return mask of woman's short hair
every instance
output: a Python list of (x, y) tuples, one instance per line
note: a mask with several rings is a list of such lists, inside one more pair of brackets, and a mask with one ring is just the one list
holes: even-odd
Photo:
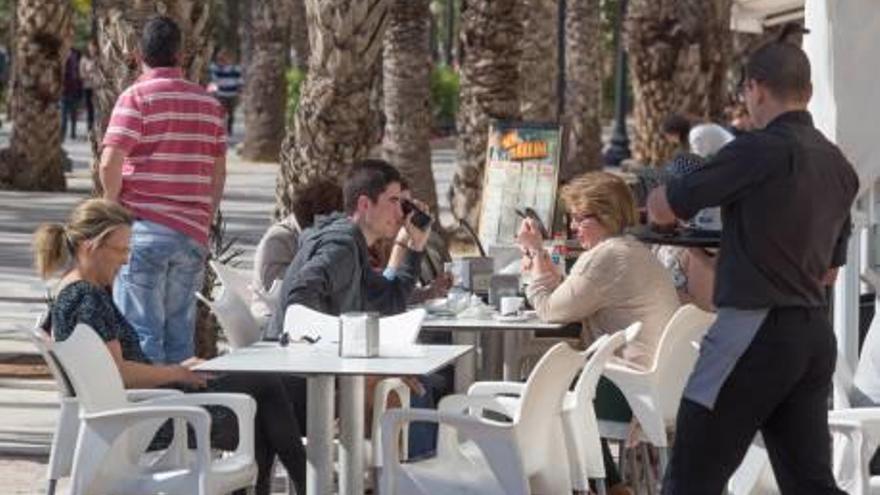
[(585, 173), (574, 178), (563, 187), (561, 193), (562, 199), (568, 211), (577, 214), (585, 214), (594, 215), (601, 224), (613, 234), (620, 234), (628, 227), (633, 226), (637, 223), (638, 215), (634, 199), (629, 187), (621, 178), (611, 173), (599, 171)]
[(320, 178), (310, 183), (297, 192), (292, 204), (292, 211), (300, 228), (305, 229), (312, 226), (316, 216), (326, 215), (343, 209), (343, 196), (342, 189), (335, 180), (327, 178)]
[(81, 243), (88, 240), (95, 241), (99, 246), (108, 235), (121, 226), (131, 226), (135, 219), (129, 211), (117, 203), (101, 199), (89, 199), (77, 205), (71, 213), (66, 224), (46, 223), (39, 226), (35, 233), (33, 242), (35, 263), (38, 272), (43, 278), (47, 278), (68, 263)]

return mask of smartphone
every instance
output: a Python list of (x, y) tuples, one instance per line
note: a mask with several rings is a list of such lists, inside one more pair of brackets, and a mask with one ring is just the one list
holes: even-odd
[(515, 209), (515, 213), (520, 217), (524, 219), (530, 218), (536, 223), (538, 228), (539, 232), (544, 239), (549, 239), (550, 237), (548, 232), (545, 227), (543, 223), (535, 211), (531, 208), (526, 207), (524, 210), (518, 209), (520, 208)]
[(413, 213), (411, 221), (413, 225), (421, 230), (425, 230), (432, 220), (431, 216), (420, 209), (411, 201), (407, 199), (401, 199), (401, 207), (405, 216), (408, 216), (411, 212)]

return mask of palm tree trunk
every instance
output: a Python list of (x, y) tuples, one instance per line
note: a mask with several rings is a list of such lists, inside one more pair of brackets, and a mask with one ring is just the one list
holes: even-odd
[(248, 160), (270, 162), (277, 161), (284, 135), (287, 89), (285, 73), (287, 67), (290, 38), (288, 32), (288, 25), (290, 18), (286, 13), (286, 0), (253, 0), (250, 5), (252, 18), (252, 51), (244, 95), (245, 113), (245, 134), (240, 155)]
[(290, 0), (289, 4), (291, 25), (290, 23), (291, 42), (295, 56), (295, 66), (301, 70), (305, 71), (308, 67), (310, 53), (309, 30), (309, 23), (306, 15), (305, 0)]
[(521, 54), (520, 39), (522, 35), (522, 23), (520, 17), (520, 0), (461, 0), (460, 52), (461, 75), (460, 104), (457, 123), (459, 137), (457, 148), (457, 167), (450, 192), (450, 202), (454, 218), (466, 220), (476, 229), (487, 146), (489, 120), (493, 119), (516, 120), (520, 119), (519, 93), (519, 59)]
[(632, 69), (636, 134), (634, 144), (634, 157), (642, 163), (658, 165), (667, 160), (674, 149), (674, 145), (665, 139), (661, 131), (661, 123), (669, 113), (676, 112), (701, 117), (717, 116), (727, 101), (724, 80), (732, 44), (729, 23), (731, 0), (631, 0), (627, 14), (625, 39)]
[(310, 29), (311, 52), (307, 79), (303, 83), (299, 105), (282, 147), (281, 166), (276, 194), (276, 216), (288, 215), (293, 198), (301, 188), (317, 177), (331, 177), (340, 178), (352, 163), (367, 156), (375, 140), (377, 120), (371, 107), (371, 94), (379, 69), (378, 61), (383, 47), (383, 37), (388, 20), (390, 0), (306, 0), (306, 8)]
[(58, 191), (66, 188), (63, 166), (62, 138), (60, 130), (61, 118), (58, 106), (63, 87), (63, 68), (72, 38), (72, 11), (67, 0), (19, 0), (16, 9), (16, 31), (14, 35), (14, 62), (12, 78), (11, 112), (13, 116), (13, 128), (9, 148), (0, 152), (0, 180), (17, 189)]
[(523, 119), (527, 121), (546, 122), (556, 121), (557, 117), (558, 39), (558, 0), (523, 0), (523, 14), (522, 53), (519, 64), (520, 88), (520, 108)]
[(414, 196), (428, 203), (433, 211), (437, 210), (436, 188), (431, 167), (430, 132), (431, 126), (430, 93), (431, 54), (428, 24), (431, 18), (430, 0), (395, 0), (392, 4), (388, 28), (385, 34), (383, 64), (384, 107), (386, 119), (383, 146), (384, 157), (401, 171), (408, 182)]
[(100, 194), (101, 187), (97, 174), (97, 159), (100, 155), (101, 143), (115, 102), (124, 89), (133, 83), (141, 71), (135, 56), (142, 27), (152, 17), (160, 13), (170, 16), (178, 23), (183, 35), (184, 45), (182, 49), (181, 65), (187, 78), (204, 84), (213, 46), (211, 33), (212, 21), (211, 10), (212, 2), (196, 0), (94, 0), (97, 20), (99, 52), (96, 68), (100, 82), (94, 93), (97, 117), (96, 128), (92, 130), (92, 147), (95, 158), (92, 169), (95, 192)]
[(601, 4), (600, 0), (568, 0), (566, 18), (566, 34), (565, 38), (566, 50), (565, 70), (566, 76), (565, 111), (566, 153), (562, 162), (560, 178), (565, 180), (588, 170), (602, 169), (601, 148), (601, 99), (602, 67), (600, 38)]

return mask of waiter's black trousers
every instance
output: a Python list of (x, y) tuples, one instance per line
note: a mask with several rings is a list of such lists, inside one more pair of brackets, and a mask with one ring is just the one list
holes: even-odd
[(777, 308), (770, 311), (750, 346), (740, 358), (721, 389), (713, 410), (686, 399), (681, 401), (672, 455), (663, 486), (663, 495), (720, 495), (728, 479), (739, 465), (756, 433), (762, 433), (779, 487), (783, 494), (844, 494), (837, 487), (831, 471), (831, 447), (827, 416), (829, 396), (836, 355), (836, 342), (825, 308)]

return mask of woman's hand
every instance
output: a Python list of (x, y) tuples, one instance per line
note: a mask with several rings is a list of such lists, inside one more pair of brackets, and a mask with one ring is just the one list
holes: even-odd
[[(191, 370), (188, 366), (182, 364), (171, 367), (174, 375), (174, 382), (184, 384), (198, 389), (205, 388), (208, 380), (212, 376)], [(183, 363), (188, 363), (196, 358), (191, 358)]]
[(522, 219), (517, 235), (517, 242), (524, 251), (532, 254), (542, 249), (543, 243), (543, 238), (538, 227), (536, 222), (530, 218)]

